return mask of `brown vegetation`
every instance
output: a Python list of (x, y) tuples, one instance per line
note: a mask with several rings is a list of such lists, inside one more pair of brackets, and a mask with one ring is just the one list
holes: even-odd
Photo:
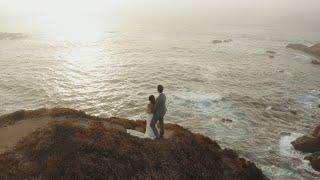
[[(166, 124), (166, 129), (174, 132), (171, 138), (159, 140), (141, 139), (127, 134), (123, 129), (143, 129), (144, 121), (133, 121), (117, 118), (101, 118), (87, 115), (82, 111), (60, 108), (53, 109), (41, 109), (33, 111), (21, 111), (0, 117), (0, 125), (11, 124), (26, 118), (38, 118), (42, 116), (61, 117), (62, 120), (56, 120), (22, 139), (13, 150), (0, 154), (0, 179), (123, 179), (245, 179), (267, 179), (253, 163), (241, 158), (233, 151), (228, 149), (221, 149), (216, 142), (199, 134), (194, 134), (178, 125)], [(87, 127), (80, 123), (80, 119), (89, 120)], [(112, 125), (106, 127), (105, 123)]]

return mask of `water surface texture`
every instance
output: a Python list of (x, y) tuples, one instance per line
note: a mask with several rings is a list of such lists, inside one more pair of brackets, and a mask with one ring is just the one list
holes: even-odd
[[(298, 33), (263, 27), (256, 28), (236, 27), (221, 27), (199, 28), (194, 31), (190, 28), (162, 29), (144, 29), (138, 27), (134, 29), (116, 28), (105, 29), (88, 37), (74, 36), (59, 34), (18, 32), (19, 34), (0, 32), (0, 115), (22, 109), (33, 109), (43, 107), (67, 107), (79, 109), (93, 115), (125, 117), (135, 119), (143, 119), (149, 94), (157, 95), (156, 88), (157, 84), (164, 85), (168, 101), (168, 111), (165, 121), (177, 123), (194, 132), (198, 132), (217, 140), (222, 146), (234, 149), (242, 156), (254, 162), (272, 179), (315, 179), (319, 176), (303, 158), (304, 154), (294, 151), (290, 142), (319, 124), (320, 116), (320, 67), (310, 63), (313, 57), (300, 52), (284, 48), (289, 43), (304, 43), (309, 45), (320, 41), (319, 32)], [(214, 40), (225, 40), (232, 38), (232, 42), (213, 43)], [(276, 51), (273, 59), (266, 51)], [(226, 117), (233, 122), (221, 121)]]

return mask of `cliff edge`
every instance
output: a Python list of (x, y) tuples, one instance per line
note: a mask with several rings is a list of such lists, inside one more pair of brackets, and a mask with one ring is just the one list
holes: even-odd
[(8, 136), (0, 138), (0, 179), (128, 179), (254, 179), (267, 179), (255, 164), (239, 157), (233, 150), (223, 149), (214, 141), (199, 134), (195, 134), (175, 124), (166, 124), (166, 138), (159, 140), (143, 139), (126, 134), (126, 129), (132, 129), (143, 132), (145, 125), (145, 121), (135, 121), (118, 118), (104, 118), (88, 115), (81, 111), (64, 108), (43, 109), (28, 111), (23, 110), (10, 114), (0, 116), (0, 131), (2, 136)]

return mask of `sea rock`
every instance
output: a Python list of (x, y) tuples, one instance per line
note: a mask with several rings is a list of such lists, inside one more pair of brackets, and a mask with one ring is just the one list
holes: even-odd
[(221, 121), (225, 123), (232, 123), (233, 121), (231, 119), (227, 118), (223, 118)]
[(320, 56), (320, 43), (318, 44), (316, 44), (312, 46), (309, 48), (309, 52), (315, 55)]
[(316, 65), (320, 65), (320, 60), (315, 60), (315, 59), (311, 61), (311, 63)]
[(227, 43), (234, 41), (231, 39), (227, 39), (225, 40), (213, 40), (212, 43), (214, 44)]
[(320, 171), (320, 151), (313, 153), (310, 155), (305, 157), (305, 159), (309, 160), (311, 164), (311, 165), (315, 170)]
[(267, 52), (266, 50), (266, 53), (271, 54), (277, 54), (275, 53), (277, 52), (273, 51), (268, 50)]
[(311, 164), (314, 169), (320, 171), (320, 125), (318, 125), (312, 132), (306, 135), (299, 138), (292, 142), (292, 144), (296, 150), (298, 150), (303, 152), (307, 152), (314, 153), (311, 155), (304, 158), (308, 160), (309, 160)]
[(320, 125), (316, 127), (314, 131), (309, 134), (303, 136), (296, 139), (295, 141), (291, 142), (295, 149), (304, 152), (308, 152), (312, 153), (315, 152), (320, 151)]
[(280, 135), (283, 136), (288, 136), (292, 134), (289, 132), (281, 132)]
[(316, 56), (320, 58), (320, 44), (316, 44), (312, 46), (309, 47), (305, 45), (301, 44), (288, 44), (287, 47), (288, 48), (296, 50), (299, 50), (312, 55)]
[(309, 135), (305, 135), (305, 136), (298, 138), (294, 141), (292, 143), (295, 149), (304, 152), (313, 152), (320, 151), (320, 146), (319, 139), (313, 136)]
[(294, 115), (297, 115), (299, 113), (295, 110), (290, 110), (290, 113)]
[(291, 49), (303, 51), (307, 51), (309, 47), (305, 45), (301, 44), (288, 44), (286, 47)]
[(253, 163), (239, 157), (233, 150), (221, 148), (218, 143), (202, 135), (193, 133), (175, 124), (165, 124), (166, 134), (171, 134), (163, 139), (155, 140), (139, 138), (126, 133), (126, 129), (130, 129), (144, 131), (145, 121), (136, 121), (112, 117), (105, 118), (88, 115), (81, 111), (65, 108), (43, 109), (31, 111), (20, 111), (16, 113), (0, 116), (0, 124), (9, 127), (19, 121), (44, 120), (53, 120), (47, 124), (21, 139), (13, 148), (0, 155), (0, 179), (231, 179), (258, 179), (268, 179)]
[(232, 42), (234, 40), (230, 39), (227, 39), (222, 42), (228, 43), (226, 42)]
[(212, 43), (214, 44), (218, 44), (224, 42), (221, 40), (213, 40)]

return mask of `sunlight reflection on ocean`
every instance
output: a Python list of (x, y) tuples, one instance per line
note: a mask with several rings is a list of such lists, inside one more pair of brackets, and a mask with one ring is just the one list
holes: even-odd
[[(91, 114), (105, 116), (117, 116), (138, 119), (144, 118), (147, 99), (150, 94), (156, 95), (156, 84), (163, 84), (168, 98), (168, 113), (165, 120), (177, 123), (195, 132), (199, 132), (217, 140), (222, 146), (234, 149), (242, 156), (256, 163), (272, 179), (310, 179), (320, 175), (307, 166), (300, 155), (295, 157), (287, 153), (289, 144), (284, 134), (305, 133), (319, 122), (320, 116), (318, 105), (320, 101), (320, 68), (310, 64), (311, 56), (283, 48), (290, 42), (309, 43), (313, 40), (299, 39), (293, 34), (283, 34), (271, 29), (261, 29), (249, 31), (242, 28), (218, 28), (213, 31), (192, 31), (185, 29), (177, 31), (147, 31), (139, 28), (128, 31), (124, 29), (109, 29), (105, 31), (95, 31), (86, 37), (80, 32), (61, 34), (30, 34), (20, 37), (15, 34), (2, 34), (0, 41), (0, 115), (21, 109), (29, 109), (60, 106), (81, 109)], [(213, 44), (212, 40), (234, 39), (232, 42)], [(270, 59), (267, 50), (276, 51), (275, 58)], [(223, 122), (222, 118), (229, 118), (232, 122)], [(298, 113), (293, 115), (292, 110)]]

